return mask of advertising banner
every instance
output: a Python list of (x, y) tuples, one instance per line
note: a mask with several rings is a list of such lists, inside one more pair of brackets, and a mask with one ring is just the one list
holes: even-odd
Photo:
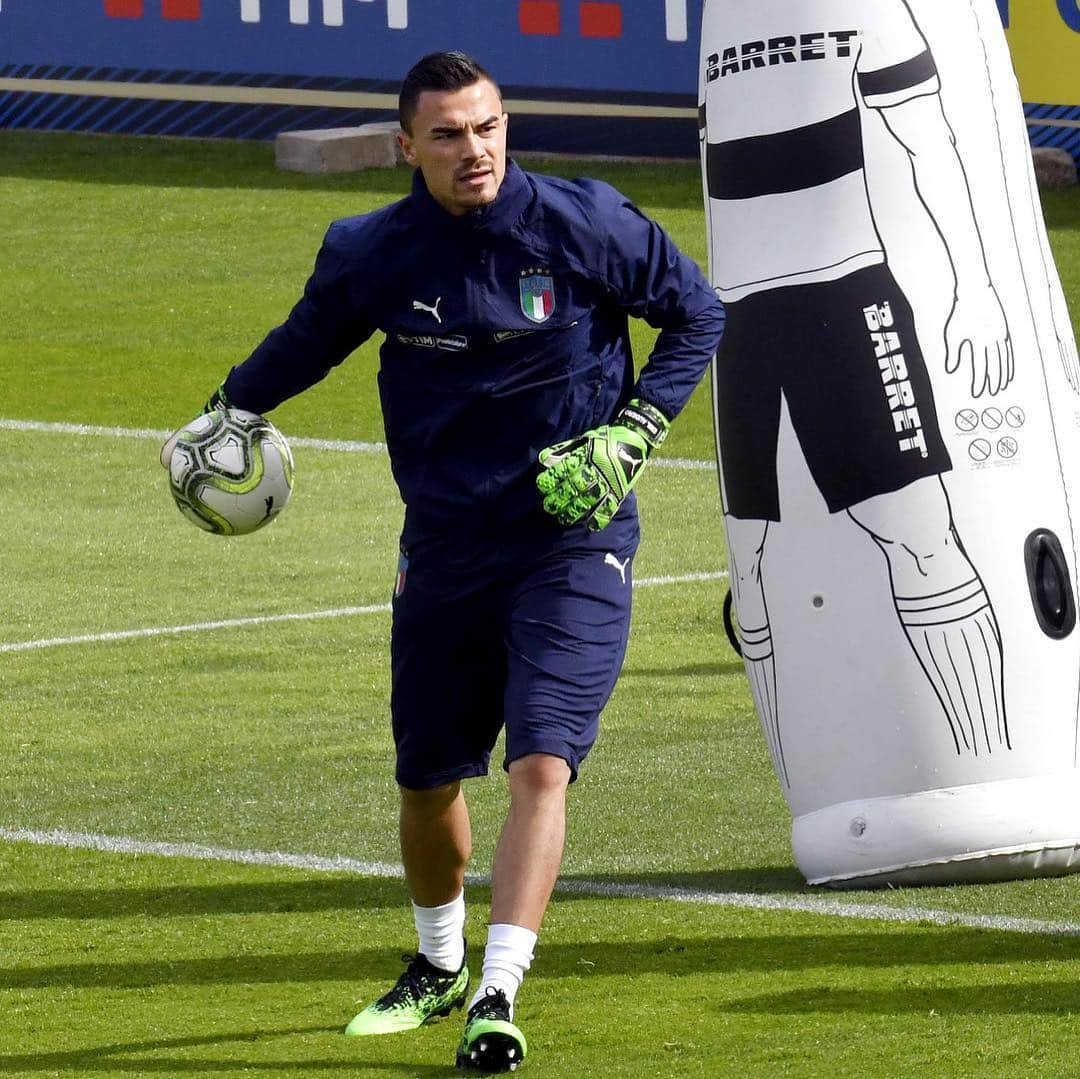
[(1006, 27), (1010, 50), (1024, 100), (1030, 138), (1033, 144), (1065, 148), (1080, 160), (1080, 0), (999, 0), (999, 8)]
[(641, 150), (690, 156), (696, 151), (694, 74), (700, 25), (700, 0), (641, 0), (632, 4), (602, 0), (454, 0), (195, 0), (0, 0), (0, 113), (0, 125), (151, 133), (266, 138), (287, 129), (340, 126), (395, 116), (397, 86), (411, 64), (428, 52), (454, 47), (475, 54), (501, 83), (516, 118), (513, 145), (539, 141), (551, 147), (606, 152)]
[[(397, 83), (415, 58), (436, 49), (461, 48), (478, 56), (498, 77), (513, 107), (512, 146), (582, 152), (695, 156), (695, 66), (703, 0), (454, 0), (103, 0), (0, 0), (0, 126), (267, 139), (284, 130), (342, 126), (393, 118)], [(1012, 48), (1033, 143), (1065, 147), (1080, 157), (1080, 0), (996, 0)]]

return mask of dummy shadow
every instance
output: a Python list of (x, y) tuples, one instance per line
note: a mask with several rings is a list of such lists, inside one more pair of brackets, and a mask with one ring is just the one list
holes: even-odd
[(807, 885), (803, 876), (792, 864), (722, 868), (704, 871), (674, 871), (636, 874), (593, 874), (560, 876), (554, 899), (571, 899), (597, 895), (597, 881), (611, 886), (613, 896), (634, 895), (637, 889), (645, 899), (650, 889), (655, 889), (722, 894), (772, 894), (813, 895), (830, 894)]
[(728, 1014), (764, 1014), (768, 1015), (839, 1014), (890, 1016), (902, 1014), (950, 1016), (1019, 1015), (1046, 1016), (1051, 1015), (1072, 1016), (1077, 1009), (1077, 989), (1074, 981), (1064, 978), (1060, 981), (1028, 981), (1006, 985), (993, 982), (966, 985), (871, 988), (863, 986), (840, 990), (829, 984), (820, 984), (808, 989), (790, 990), (755, 995), (717, 1006), (714, 1010)]
[[(686, 939), (669, 934), (652, 940), (618, 940), (544, 944), (542, 961), (529, 973), (530, 980), (563, 977), (604, 976), (631, 971), (644, 974), (738, 974), (822, 971), (826, 978), (839, 969), (937, 968), (964, 965), (1008, 968), (1017, 964), (1044, 963), (1075, 963), (1080, 957), (1080, 938), (1041, 936), (993, 930), (923, 925), (905, 926), (862, 927), (844, 932), (760, 934), (699, 935)], [(1072, 981), (1071, 1011), (1076, 1011), (1076, 988)], [(725, 912), (718, 911), (717, 927), (723, 929)], [(1033, 983), (1015, 987), (1026, 990)], [(775, 996), (785, 998), (792, 994), (779, 993)]]

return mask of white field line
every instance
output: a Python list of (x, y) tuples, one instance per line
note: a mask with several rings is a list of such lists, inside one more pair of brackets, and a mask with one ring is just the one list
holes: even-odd
[[(385, 603), (362, 606), (353, 606), (304, 612), (290, 612), (166, 626), (157, 626), (59, 637), (0, 643), (0, 653), (31, 651), (72, 645), (91, 644), (247, 627), (276, 623), (328, 619), (389, 612), (392, 605)], [(727, 570), (645, 578), (633, 582), (635, 589), (640, 588), (717, 580), (728, 577)]]
[[(89, 425), (70, 423), (23, 420), (0, 418), (0, 429), (21, 432), (38, 432), (90, 437), (123, 438), (138, 439), (163, 443), (172, 432), (164, 430)], [(348, 440), (338, 440), (285, 436), (292, 447), (350, 453), (385, 453), (386, 443)], [(715, 470), (715, 462), (680, 458), (665, 458), (661, 456), (652, 462), (653, 467), (670, 468), (685, 470)]]
[(341, 617), (390, 611), (390, 603), (356, 607), (337, 608), (306, 612), (292, 612), (168, 626), (159, 626), (72, 636), (0, 643), (0, 653), (36, 650), (69, 645), (98, 643), (244, 627), (291, 621), (301, 621)]
[[(141, 638), (225, 629), (281, 622), (343, 617), (389, 611), (389, 604), (339, 608), (307, 612), (294, 612), (170, 626), (157, 626), (126, 630), (23, 641), (0, 643), (0, 653), (34, 650), (70, 645), (118, 641)], [(88, 437), (126, 438), (163, 442), (171, 432), (164, 430), (119, 427), (0, 418), (0, 429), (24, 432), (36, 432)], [(386, 449), (385, 443), (288, 437), (293, 446), (334, 452), (357, 453), (383, 453)], [(727, 573), (706, 573), (667, 577), (646, 578), (635, 583), (637, 587), (716, 579)], [(667, 467), (706, 469), (713, 467), (710, 462), (673, 459), (661, 462)]]
[[(890, 906), (878, 903), (854, 903), (824, 896), (771, 893), (722, 892), (586, 879), (560, 879), (555, 890), (565, 895), (659, 901), (898, 923), (929, 923), (937, 925), (1047, 936), (1080, 936), (1080, 923), (996, 915), (969, 914), (931, 908)], [(0, 827), (0, 841), (73, 849), (94, 850), (113, 854), (192, 858), (198, 860), (289, 868), (314, 872), (338, 872), (373, 878), (403, 878), (402, 866), (390, 863), (365, 861), (341, 856), (330, 857), (297, 853), (221, 848), (188, 843), (146, 841), (129, 837), (51, 830), (46, 831)], [(489, 884), (487, 876), (469, 875), (470, 884)]]
[[(152, 441), (163, 443), (173, 432), (164, 430), (89, 425), (72, 423), (20, 420), (0, 418), (0, 429), (21, 432), (37, 432), (87, 437), (124, 438)], [(385, 443), (344, 440), (331, 440), (286, 436), (291, 446), (352, 453), (380, 453), (386, 450)]]

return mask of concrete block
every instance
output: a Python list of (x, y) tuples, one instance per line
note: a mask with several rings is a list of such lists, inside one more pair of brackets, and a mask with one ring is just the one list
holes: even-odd
[(394, 120), (351, 127), (284, 132), (275, 138), (275, 157), (277, 168), (308, 173), (328, 173), (358, 171), (369, 168), (389, 168), (401, 163), (403, 159), (395, 138), (400, 126)]
[(1037, 147), (1032, 150), (1034, 168), (1038, 186), (1042, 190), (1059, 190), (1074, 186), (1078, 183), (1078, 173), (1077, 164), (1070, 153), (1060, 148)]

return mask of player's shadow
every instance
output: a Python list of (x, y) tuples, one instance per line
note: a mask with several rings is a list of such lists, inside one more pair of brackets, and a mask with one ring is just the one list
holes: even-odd
[[(273, 1030), (263, 1029), (109, 1044), (86, 1049), (5, 1055), (0, 1052), (0, 1073), (17, 1074), (47, 1073), (79, 1075), (97, 1073), (148, 1076), (153, 1074), (260, 1072), (332, 1072), (345, 1075), (382, 1073), (414, 1077), (439, 1077), (460, 1074), (447, 1066), (365, 1060), (355, 1040), (342, 1038), (341, 1027), (314, 1027)], [(193, 1059), (167, 1054), (216, 1048), (225, 1050), (229, 1047), (287, 1037), (308, 1037), (319, 1046), (348, 1040), (349, 1049), (336, 1059), (307, 1055), (301, 1060), (246, 1059), (239, 1056), (214, 1058), (201, 1054)]]

